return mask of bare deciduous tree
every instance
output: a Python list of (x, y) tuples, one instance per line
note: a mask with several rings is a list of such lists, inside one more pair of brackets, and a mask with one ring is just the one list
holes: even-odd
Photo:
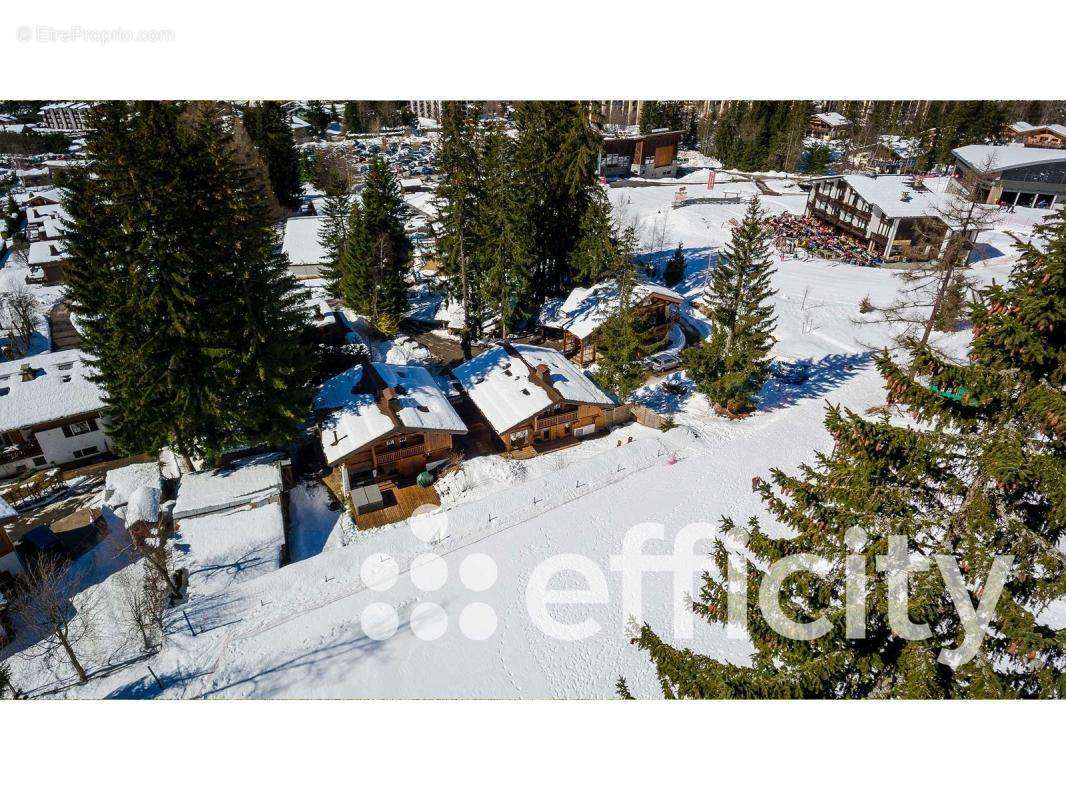
[(141, 637), (144, 651), (149, 652), (155, 650), (160, 640), (162, 625), (162, 616), (166, 603), (168, 588), (167, 584), (161, 580), (157, 571), (146, 562), (141, 571), (127, 570), (117, 579), (121, 590), (124, 611), (129, 622)]
[(76, 607), (73, 598), (80, 588), (81, 576), (67, 560), (51, 554), (43, 554), (34, 560), (20, 577), (17, 594), (13, 604), (15, 615), (22, 627), (39, 638), (39, 648), (33, 653), (33, 657), (55, 658), (61, 653), (77, 674), (80, 683), (88, 682), (88, 674), (77, 652), (80, 646), (90, 643), (95, 637), (98, 626), (100, 609), (95, 588), (80, 593)]
[(18, 359), (27, 355), (36, 330), (40, 314), (40, 304), (34, 295), (23, 286), (0, 295), (0, 314), (7, 333), (7, 356), (12, 359)]
[(900, 339), (917, 339), (924, 345), (935, 328), (952, 329), (962, 311), (963, 301), (970, 288), (968, 264), (978, 234), (991, 228), (1000, 217), (1001, 211), (997, 206), (984, 203), (988, 188), (982, 176), (994, 171), (994, 163), (989, 161), (973, 172), (956, 177), (946, 199), (932, 206), (936, 214), (923, 226), (914, 251), (935, 250), (938, 255), (927, 262), (913, 263), (901, 272), (902, 287), (893, 302), (881, 309), (880, 321), (900, 323), (904, 326)]

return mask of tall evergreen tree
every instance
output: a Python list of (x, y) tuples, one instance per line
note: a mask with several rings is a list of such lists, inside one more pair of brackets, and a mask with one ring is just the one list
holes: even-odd
[(319, 236), (319, 242), (325, 251), (326, 262), (322, 270), (322, 274), (327, 283), (327, 289), (331, 295), (336, 296), (340, 294), (340, 282), (341, 276), (338, 265), (346, 245), (353, 202), (350, 193), (345, 192), (338, 194), (328, 195), (324, 204), (323, 214), (324, 220)]
[(482, 192), (480, 168), (479, 124), (480, 106), (453, 101), (443, 103), (439, 147), (436, 166), (439, 175), (437, 252), (449, 297), (460, 305), (463, 315), (461, 342), (464, 357), (468, 359), (472, 356), (471, 340), (481, 334), (484, 318), (480, 264), (476, 257), (478, 249), (478, 216)]
[[(772, 516), (797, 532), (795, 538), (769, 537), (751, 520), (749, 585), (766, 566), (792, 554), (811, 553), (820, 573), (798, 572), (789, 579), (780, 599), (785, 614), (802, 623), (819, 617), (829, 623), (823, 635), (805, 641), (781, 635), (765, 622), (747, 585), (748, 633), (756, 649), (750, 666), (737, 666), (667, 644), (647, 625), (633, 641), (653, 659), (665, 692), (672, 697), (962, 698), (1061, 697), (1066, 693), (1066, 635), (1039, 620), (1039, 613), (1066, 595), (1066, 561), (1059, 545), (1066, 518), (1066, 268), (1066, 213), (1060, 213), (1047, 233), (1047, 248), (1024, 247), (1008, 288), (993, 283), (973, 306), (974, 338), (967, 363), (959, 364), (912, 340), (909, 366), (880, 355), (877, 365), (888, 387), (888, 399), (906, 409), (918, 424), (906, 426), (831, 408), (825, 421), (835, 446), (793, 477), (778, 470), (758, 489)], [(728, 615), (728, 551), (720, 542), (713, 552), (719, 575), (708, 577), (693, 611), (714, 623), (724, 623)], [(970, 637), (958, 609), (968, 604), (984, 637), (961, 653)], [(853, 619), (846, 606), (848, 582), (863, 595), (861, 620)], [(993, 569), (996, 556), (1012, 558), (1007, 569)], [(986, 594), (996, 606), (983, 608)]]
[(572, 283), (570, 256), (580, 235), (580, 223), (593, 196), (589, 190), (596, 185), (596, 162), (600, 146), (599, 136), (592, 128), (588, 103), (529, 101), (518, 104), (514, 118), (518, 131), (515, 153), (517, 202), (527, 229), (523, 237), (528, 242), (531, 266), (531, 291), (534, 302), (541, 303), (547, 297), (556, 295)]
[(579, 237), (571, 254), (571, 272), (575, 280), (585, 285), (594, 285), (615, 271), (616, 252), (611, 217), (611, 206), (605, 191), (599, 187), (593, 187), (590, 191), (591, 199), (582, 217), (579, 232)]
[(712, 277), (705, 299), (714, 328), (712, 338), (687, 354), (688, 371), (700, 390), (729, 414), (749, 413), (754, 407), (754, 398), (765, 380), (768, 369), (768, 355), (773, 343), (773, 332), (776, 320), (770, 300), (772, 295), (771, 280), (773, 262), (770, 243), (771, 234), (757, 197), (753, 197)]
[(359, 205), (353, 207), (349, 222), (346, 245), (337, 265), (340, 293), (346, 305), (367, 318), (374, 329), (384, 335), (394, 335), (407, 304), (406, 275), (414, 248), (404, 230), (403, 219), (403, 204), (397, 183), (384, 159), (378, 157), (371, 161)]
[(282, 105), (275, 101), (265, 101), (258, 104), (245, 107), (244, 122), (249, 134), (267, 166), (271, 184), (278, 201), (284, 208), (293, 209), (299, 206), (301, 198), (299, 155), (295, 145), (293, 134)]
[(68, 247), (72, 256), (68, 277), (72, 310), (84, 320), (84, 348), (94, 360), (97, 380), (109, 400), (110, 436), (121, 453), (139, 453), (170, 445), (186, 456), (214, 456), (226, 447), (247, 442), (285, 443), (305, 411), (309, 397), (307, 368), (298, 343), (307, 318), (295, 280), (290, 275), (262, 196), (235, 149), (231, 125), (214, 104), (190, 106), (153, 102), (110, 102), (97, 107), (87, 143), (91, 166), (70, 172)]
[(350, 133), (364, 133), (366, 129), (360, 110), (359, 102), (353, 101), (345, 101), (343, 108), (343, 119), (345, 132)]
[(636, 233), (630, 228), (621, 235), (614, 254), (612, 279), (617, 283), (619, 302), (618, 306), (596, 332), (597, 363), (596, 381), (606, 390), (612, 392), (623, 402), (642, 384), (644, 372), (639, 360), (645, 355), (637, 317), (633, 308), (633, 293), (637, 280), (633, 254), (636, 244)]
[(529, 258), (525, 234), (514, 190), (514, 142), (500, 124), (490, 124), (481, 142), (480, 164), (481, 168), (482, 196), (478, 209), (476, 233), (478, 270), (481, 276), (480, 285), (483, 305), (499, 318), (502, 338), (507, 339), (517, 316), (524, 312), (522, 306), (527, 296), (529, 280)]

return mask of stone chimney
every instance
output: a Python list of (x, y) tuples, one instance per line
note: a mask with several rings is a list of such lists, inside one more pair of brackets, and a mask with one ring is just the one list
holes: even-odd
[(21, 380), (24, 382), (33, 380), (37, 377), (36, 371), (31, 365), (26, 364), (21, 367)]

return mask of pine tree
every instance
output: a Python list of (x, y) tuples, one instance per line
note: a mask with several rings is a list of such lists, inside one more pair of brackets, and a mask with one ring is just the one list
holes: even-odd
[(804, 173), (815, 175), (822, 175), (826, 173), (831, 159), (831, 151), (829, 147), (823, 144), (816, 144), (809, 149), (806, 165), (805, 164)]
[(371, 162), (359, 205), (353, 207), (349, 222), (346, 246), (338, 262), (339, 290), (346, 305), (366, 317), (377, 332), (387, 336), (394, 334), (407, 304), (405, 275), (414, 249), (403, 228), (403, 204), (397, 183), (384, 160), (379, 157)]
[(351, 194), (345, 193), (327, 196), (323, 210), (324, 221), (319, 236), (319, 242), (325, 251), (326, 261), (322, 269), (322, 275), (327, 283), (327, 291), (334, 296), (339, 295), (341, 277), (338, 265), (347, 240), (349, 222), (353, 206)]
[(679, 243), (676, 250), (669, 260), (666, 265), (664, 276), (664, 281), (668, 286), (673, 287), (677, 285), (683, 279), (686, 265), (686, 261), (681, 243)]
[(611, 206), (606, 193), (602, 188), (597, 186), (590, 190), (592, 197), (581, 220), (578, 239), (571, 254), (571, 273), (576, 281), (584, 285), (592, 285), (601, 281), (614, 270), (616, 255), (611, 217)]
[(557, 295), (572, 283), (571, 254), (580, 235), (580, 223), (593, 197), (589, 190), (596, 185), (596, 164), (601, 140), (592, 127), (589, 105), (583, 102), (526, 101), (519, 104), (514, 115), (518, 133), (515, 151), (516, 198), (526, 230), (523, 236), (528, 243), (531, 267), (531, 289), (532, 301), (538, 304), (548, 297)]
[(633, 256), (636, 239), (635, 232), (630, 228), (620, 238), (613, 264), (613, 279), (618, 285), (619, 305), (596, 332), (597, 369), (595, 379), (604, 389), (613, 393), (623, 402), (641, 385), (645, 373), (639, 361), (645, 355), (636, 315), (633, 309), (633, 293), (636, 283), (636, 272)]
[(712, 277), (705, 299), (714, 328), (711, 340), (686, 353), (688, 372), (700, 390), (729, 414), (744, 414), (754, 409), (754, 397), (765, 380), (768, 368), (768, 354), (772, 346), (775, 320), (770, 299), (773, 294), (771, 283), (773, 260), (770, 247), (770, 232), (757, 197), (753, 197)]
[[(749, 633), (756, 650), (751, 667), (739, 667), (668, 645), (646, 625), (634, 641), (652, 657), (667, 695), (683, 697), (959, 698), (1062, 697), (1066, 692), (1066, 640), (1061, 632), (1037, 620), (1040, 612), (1066, 595), (1066, 561), (1058, 545), (1066, 518), (1066, 394), (1066, 212), (1046, 229), (1047, 249), (1024, 246), (1008, 287), (992, 284), (971, 307), (975, 334), (967, 363), (961, 364), (912, 339), (907, 366), (882, 354), (876, 362), (888, 388), (888, 400), (905, 408), (919, 425), (904, 426), (831, 407), (825, 421), (835, 446), (793, 477), (775, 469), (771, 482), (758, 488), (773, 517), (797, 532), (796, 538), (766, 537), (753, 519), (748, 547), (754, 562), (768, 565), (789, 554), (809, 552), (825, 566), (823, 574), (799, 573), (789, 584), (783, 608), (796, 620), (822, 615), (831, 624), (826, 634), (807, 642), (783, 637), (766, 624), (748, 592)], [(890, 536), (904, 537), (901, 564), (937, 557), (937, 567), (914, 574), (905, 590), (907, 619), (929, 631), (893, 631), (888, 608), (889, 589), (873, 574), (874, 557), (891, 554)], [(943, 574), (955, 574), (964, 586), (960, 600), (977, 609), (992, 580), (993, 558), (1011, 557), (992, 616), (981, 624), (987, 634), (969, 661), (952, 652), (966, 640)], [(862, 553), (851, 574), (869, 582), (861, 629), (849, 636), (845, 597), (849, 550)], [(727, 619), (726, 581), (708, 578), (693, 611), (716, 623)], [(718, 545), (714, 554), (720, 575), (728, 574), (728, 548)]]
[(508, 339), (516, 316), (522, 313), (522, 305), (528, 291), (529, 273), (528, 251), (514, 191), (513, 141), (500, 124), (490, 125), (482, 140), (480, 157), (482, 188), (482, 198), (478, 208), (475, 238), (478, 247), (475, 257), (481, 277), (480, 286), (484, 305), (499, 317), (502, 339)]
[(231, 127), (216, 105), (116, 102), (99, 105), (87, 144), (92, 166), (70, 172), (68, 247), (72, 256), (68, 277), (72, 310), (85, 320), (83, 339), (110, 407), (109, 434), (121, 453), (139, 453), (170, 445), (184, 455), (209, 457), (239, 443), (286, 443), (308, 404), (307, 372), (298, 339), (307, 320), (296, 282), (288, 273), (286, 259), (278, 253), (277, 234), (255, 183), (236, 152)]
[(249, 134), (267, 166), (271, 184), (278, 201), (284, 208), (295, 209), (300, 205), (301, 193), (299, 158), (292, 132), (281, 104), (275, 101), (265, 101), (255, 105), (245, 107), (244, 122)]
[(453, 101), (443, 103), (439, 146), (436, 167), (440, 176), (437, 248), (443, 276), (449, 297), (461, 306), (464, 320), (460, 341), (465, 359), (472, 356), (472, 340), (481, 334), (484, 318), (479, 262), (474, 258), (478, 248), (478, 216), (482, 192), (479, 159), (480, 154), (479, 131), (480, 106)]

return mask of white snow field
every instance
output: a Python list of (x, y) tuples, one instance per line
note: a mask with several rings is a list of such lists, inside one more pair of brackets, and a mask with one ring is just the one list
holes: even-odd
[[(827, 401), (862, 411), (883, 402), (884, 390), (869, 353), (891, 340), (886, 325), (857, 325), (859, 301), (868, 294), (874, 303), (890, 300), (899, 285), (895, 270), (791, 260), (780, 263), (774, 280), (778, 318), (776, 358), (812, 360), (811, 378), (799, 387), (768, 381), (755, 414), (738, 422), (716, 417), (696, 392), (679, 399), (656, 382), (640, 390), (637, 399), (678, 423), (666, 433), (632, 423), (600, 439), (525, 462), (479, 457), (440, 481), (441, 509), (389, 527), (356, 533), (328, 508), (321, 487), (296, 487), (289, 501), (295, 564), (219, 584), (217, 594), (197, 594), (169, 616), (165, 647), (148, 660), (111, 668), (84, 686), (75, 686), (65, 666), (9, 657), (14, 680), (24, 691), (83, 697), (612, 698), (619, 675), (639, 697), (660, 696), (648, 658), (631, 644), (621, 574), (611, 567), (626, 541), (643, 536), (646, 554), (705, 553), (723, 514), (741, 522), (756, 514), (768, 530), (780, 532), (751, 491), (751, 481), (776, 466), (791, 470), (830, 442), (822, 423)], [(689, 304), (701, 295), (716, 250), (729, 239), (728, 221), (743, 215), (744, 204), (670, 207), (677, 186), (664, 184), (608, 190), (619, 212), (639, 225), (647, 262), (661, 266), (681, 241), (690, 264), (679, 290), (686, 298), (685, 313), (698, 322), (700, 314)], [(698, 590), (699, 574), (692, 570), (688, 583), (675, 588), (671, 574), (649, 571), (640, 583), (642, 617), (666, 638), (720, 658), (744, 664), (751, 644), (693, 617), (683, 595)], [(988, 257), (974, 267), (981, 281), (1006, 280), (1014, 255), (1002, 225), (982, 238)], [(527, 607), (531, 587), (571, 591), (536, 619)], [(802, 211), (802, 194), (763, 198), (770, 211)], [(1040, 215), (1017, 213), (1006, 223), (1024, 238)], [(936, 338), (956, 353), (966, 348), (967, 332)], [(758, 191), (753, 182), (736, 180), (730, 188), (749, 195)], [(656, 246), (663, 218), (667, 228), (661, 249)], [(162, 690), (148, 672), (148, 665), (160, 678)], [(198, 562), (194, 541), (188, 560)]]

